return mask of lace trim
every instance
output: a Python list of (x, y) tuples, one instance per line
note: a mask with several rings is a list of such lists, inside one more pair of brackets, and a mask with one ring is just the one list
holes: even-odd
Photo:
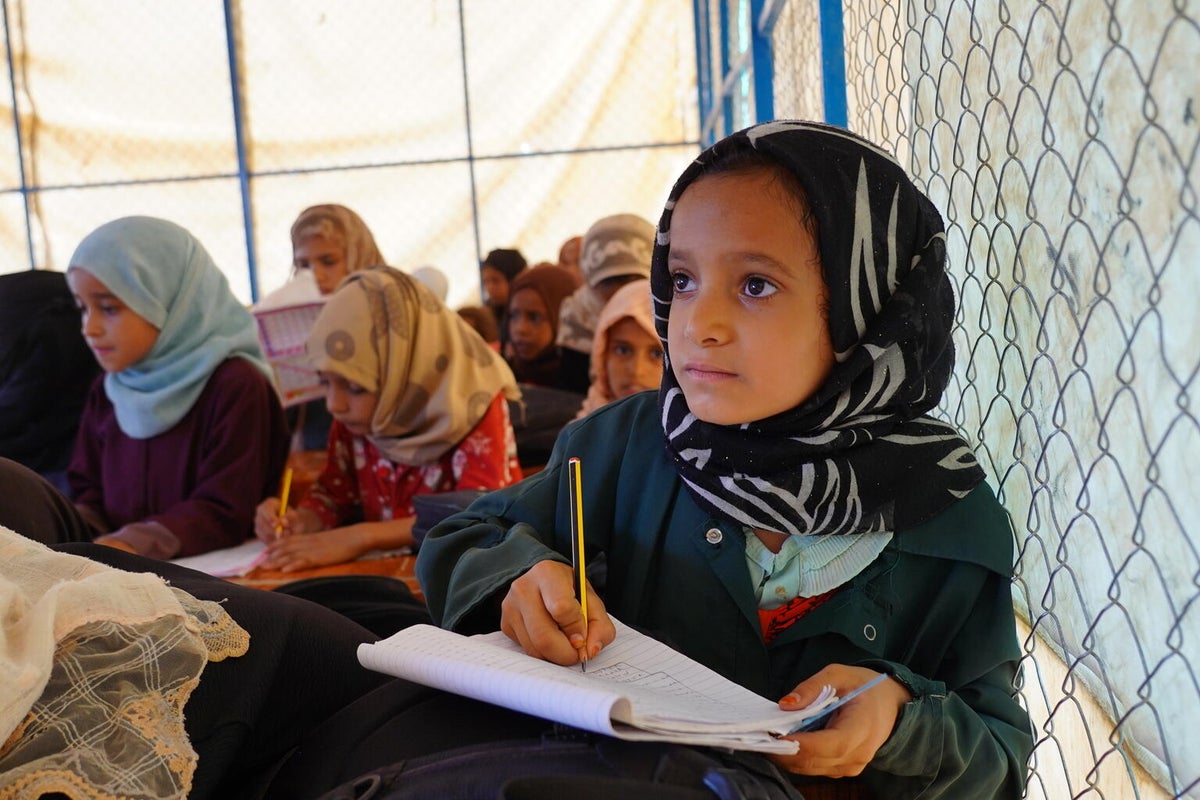
[(133, 624), (109, 620), (89, 622), (74, 629), (56, 644), (51, 674), (45, 690), (0, 750), (0, 800), (16, 800), (58, 791), (80, 800), (112, 800), (136, 798), (185, 799), (190, 792), (197, 759), (184, 728), (183, 710), (207, 663), (246, 654), (250, 637), (217, 602), (198, 600), (185, 592), (171, 588), (184, 612)]

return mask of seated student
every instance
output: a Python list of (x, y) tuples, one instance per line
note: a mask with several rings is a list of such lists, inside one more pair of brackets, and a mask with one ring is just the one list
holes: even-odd
[(507, 311), (510, 294), (511, 282), (522, 272), (527, 269), (527, 261), (519, 250), (511, 248), (492, 249), (480, 263), (480, 276), (483, 287), (483, 301), (485, 306), (491, 310), (500, 330), (501, 352), (507, 356)]
[(585, 283), (563, 302), (557, 336), (562, 362), (562, 388), (586, 394), (592, 381), (591, 358), (593, 339), (599, 313), (607, 302), (620, 287), (633, 280), (649, 277), (651, 253), (655, 234), (654, 226), (642, 217), (632, 214), (618, 214), (601, 219), (591, 226), (583, 238), (579, 264)]
[(279, 500), (272, 496), (259, 505), (255, 522), (257, 536), (269, 544), (264, 566), (285, 571), (351, 561), (371, 550), (397, 548), (413, 545), (414, 495), (507, 486), (521, 479), (507, 401), (521, 396), (508, 366), (459, 316), (445, 307), (419, 282), (391, 267), (374, 267), (350, 275), (327, 301), (308, 338), (307, 354), (326, 386), (326, 404), (334, 419), (329, 438), (327, 463), (305, 496), (278, 520)]
[[(258, 305), (262, 307), (316, 299), (330, 295), (346, 275), (385, 262), (369, 227), (356, 212), (340, 204), (319, 204), (303, 209), (291, 226), (294, 276), (287, 284), (266, 296)], [(326, 446), (331, 420), (321, 400), (313, 400), (289, 411), (289, 425), (297, 438), (293, 449), (306, 450), (320, 450)], [(303, 292), (313, 290), (317, 293), (314, 297), (305, 297)]]
[(576, 279), (567, 271), (552, 264), (524, 271), (512, 283), (507, 315), (509, 353), (506, 357), (518, 381), (523, 384), (562, 388), (560, 348), (556, 344), (560, 305), (577, 287)]
[[(8, 603), (0, 638), (0, 662), (11, 679), (0, 680), (0, 797), (185, 797), (194, 800), (260, 797), (280, 761), (331, 714), (387, 680), (358, 666), (356, 648), (378, 637), (327, 609), (297, 598), (241, 586), (175, 565), (86, 542), (88, 526), (65, 497), (34, 473), (11, 460), (0, 459), (0, 586)], [(38, 613), (14, 613), (23, 603)]]
[(201, 244), (187, 230), (170, 221), (140, 216), (109, 221), (85, 237), (71, 258), (67, 279), (81, 313), (83, 334), (105, 374), (94, 384), (85, 405), (68, 474), (73, 500), (96, 530), (99, 542), (156, 558), (168, 559), (236, 545), (252, 534), (256, 503), (277, 489), (287, 454), (288, 440), (284, 415), (261, 353), (251, 315), (233, 295), (223, 275)]
[(559, 249), (557, 265), (569, 270), (582, 283), (584, 279), (580, 263), (583, 236), (573, 236), (564, 242)]
[[(876, 797), (1020, 798), (1034, 737), (1014, 686), (1020, 658), (1011, 596), (1012, 530), (967, 442), (950, 424), (926, 415), (940, 399), (952, 371), (954, 305), (940, 214), (887, 153), (843, 129), (781, 120), (740, 131), (701, 154), (678, 179), (661, 221), (651, 277), (657, 329), (669, 358), (661, 389), (613, 403), (565, 429), (546, 468), (514, 488), (491, 493), (429, 532), (416, 567), (431, 614), (442, 626), (466, 632), (501, 629), (530, 654), (565, 665), (596, 655), (615, 635), (610, 615), (654, 634), (684, 653), (788, 709), (805, 707), (826, 683), (843, 695), (882, 673), (891, 677), (837, 710), (824, 730), (792, 734), (799, 752), (769, 758), (799, 779), (856, 776)], [(566, 460), (582, 458), (584, 520), (590, 564), (604, 554), (604, 580), (588, 589), (586, 627), (573, 591)]]
[(492, 349), (499, 353), (500, 347), (499, 329), (494, 316), (487, 307), (475, 305), (469, 305), (458, 308), (456, 313), (466, 321), (468, 325), (476, 331)]
[(337, 204), (321, 204), (306, 208), (298, 216), (290, 229), (293, 251), (293, 267), (297, 272), (310, 270), (315, 278), (321, 296), (329, 296), (347, 275), (377, 265), (386, 263), (369, 228), (359, 215), (347, 207)]
[(591, 386), (576, 418), (580, 418), (611, 402), (641, 391), (658, 389), (663, 371), (663, 348), (655, 331), (649, 281), (640, 279), (622, 286), (605, 305), (597, 321), (591, 359), (594, 375)]
[(67, 491), (66, 472), (87, 391), (100, 371), (79, 330), (79, 316), (63, 273), (44, 270), (31, 270), (0, 276), (0, 457), (8, 457), (42, 474), (63, 492)]

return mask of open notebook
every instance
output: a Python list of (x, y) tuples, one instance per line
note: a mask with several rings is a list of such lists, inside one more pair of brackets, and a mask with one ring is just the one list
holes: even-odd
[(614, 620), (618, 631), (615, 640), (582, 670), (579, 666), (563, 667), (527, 655), (501, 632), (468, 637), (427, 625), (415, 625), (377, 643), (359, 645), (358, 658), (365, 667), (465, 696), (587, 730), (630, 740), (658, 740), (763, 752), (794, 753), (797, 743), (776, 736), (792, 731), (831, 709), (838, 699), (829, 687), (809, 708), (790, 712), (651, 638)]

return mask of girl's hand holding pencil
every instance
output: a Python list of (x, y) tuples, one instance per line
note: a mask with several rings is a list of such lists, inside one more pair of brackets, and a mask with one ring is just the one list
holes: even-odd
[(514, 581), (502, 603), (501, 630), (532, 656), (565, 666), (580, 664), (596, 655), (615, 638), (615, 628), (605, 609), (603, 602), (588, 582), (586, 589), (587, 621), (583, 618), (581, 604), (576, 598), (575, 576), (571, 565), (554, 560), (545, 560), (538, 563)]
[(257, 538), (268, 544), (278, 541), (295, 534), (307, 532), (304, 523), (304, 517), (297, 509), (289, 507), (289, 499), (292, 476), (292, 468), (286, 468), (280, 488), (280, 496), (267, 498), (260, 503), (256, 510), (255, 521), (255, 533)]

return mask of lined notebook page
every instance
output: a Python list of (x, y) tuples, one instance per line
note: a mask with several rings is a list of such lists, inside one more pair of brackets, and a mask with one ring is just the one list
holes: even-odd
[[(625, 738), (664, 739), (793, 753), (794, 743), (775, 740), (768, 733), (789, 731), (832, 700), (832, 696), (801, 711), (789, 712), (651, 638), (614, 620), (618, 630), (615, 640), (588, 664), (586, 674), (578, 666), (564, 667), (530, 657), (500, 632), (470, 637), (423, 625), (410, 627), (381, 642), (359, 646), (359, 660), (366, 667), (467, 696), (589, 730)], [(720, 734), (737, 732), (748, 734), (726, 740)]]

